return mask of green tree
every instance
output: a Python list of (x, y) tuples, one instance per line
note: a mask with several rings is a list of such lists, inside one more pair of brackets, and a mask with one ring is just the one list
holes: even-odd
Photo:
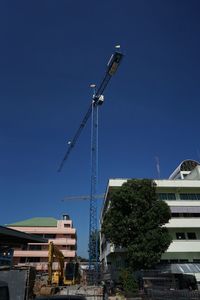
[(108, 240), (118, 246), (125, 247), (127, 250), (127, 257), (129, 265), (134, 270), (144, 269), (153, 267), (160, 260), (161, 256), (167, 249), (171, 242), (171, 238), (167, 229), (163, 225), (168, 222), (171, 217), (170, 209), (164, 201), (158, 200), (156, 193), (156, 187), (155, 182), (149, 179), (132, 179), (123, 184), (120, 188), (110, 194), (110, 206), (105, 215), (102, 230)]
[(137, 283), (132, 273), (129, 269), (122, 269), (119, 277), (123, 287), (125, 294), (129, 295), (133, 295), (137, 293), (139, 288)]

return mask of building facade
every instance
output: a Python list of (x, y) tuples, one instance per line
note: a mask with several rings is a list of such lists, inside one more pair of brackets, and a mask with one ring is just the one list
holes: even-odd
[[(63, 220), (57, 220), (54, 218), (33, 218), (19, 222), (7, 225), (7, 227), (20, 231), (31, 234), (35, 236), (47, 239), (47, 243), (27, 243), (29, 244), (22, 247), (14, 248), (13, 265), (30, 265), (36, 267), (36, 270), (46, 272), (48, 269), (48, 244), (52, 241), (62, 252), (65, 257), (65, 261), (68, 262), (72, 260), (76, 257), (76, 230), (73, 226), (72, 222), (68, 215), (63, 215)], [(53, 269), (56, 270), (58, 269), (58, 262), (53, 262)]]
[(13, 263), (13, 257), (14, 247), (18, 247), (26, 245), (31, 242), (43, 243), (47, 241), (46, 240), (40, 237), (36, 237), (26, 233), (15, 230), (2, 226), (0, 226), (0, 267), (3, 266), (9, 266), (11, 267)]
[[(168, 229), (171, 235), (173, 240), (166, 252), (162, 255), (160, 263), (162, 265), (168, 265), (177, 266), (186, 273), (194, 273), (200, 282), (200, 164), (193, 160), (187, 160), (182, 162), (170, 176), (169, 179), (160, 180), (153, 180), (156, 184), (156, 192), (160, 200), (165, 202), (169, 205), (171, 212), (171, 220), (165, 225)], [(104, 270), (106, 270), (119, 267), (123, 265), (126, 258), (126, 253), (125, 249), (118, 248), (106, 241), (105, 236), (101, 236), (101, 253), (100, 258)], [(102, 224), (106, 212), (109, 208), (110, 203), (109, 196), (113, 189), (116, 189), (122, 186), (128, 179), (110, 179), (108, 183), (105, 200), (103, 205), (100, 222)]]

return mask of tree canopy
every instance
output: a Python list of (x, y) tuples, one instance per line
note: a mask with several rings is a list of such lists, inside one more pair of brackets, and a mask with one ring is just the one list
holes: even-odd
[(171, 242), (171, 238), (166, 227), (162, 226), (167, 223), (171, 217), (170, 209), (164, 201), (158, 199), (156, 192), (156, 187), (154, 181), (147, 179), (132, 179), (123, 184), (120, 188), (110, 193), (110, 205), (105, 215), (102, 228), (102, 233), (104, 233), (106, 238), (117, 246), (125, 247), (127, 250), (127, 256), (129, 265), (135, 270), (149, 268), (158, 262), (165, 251)]

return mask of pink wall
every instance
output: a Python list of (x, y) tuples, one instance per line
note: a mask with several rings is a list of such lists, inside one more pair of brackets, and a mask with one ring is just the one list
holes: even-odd
[[(30, 250), (14, 249), (14, 260), (17, 264), (22, 265), (26, 264), (35, 266), (37, 270), (42, 270), (46, 271), (48, 264), (48, 244), (51, 240), (61, 250), (67, 261), (76, 257), (76, 251), (67, 249), (76, 245), (76, 229), (72, 227), (72, 220), (57, 220), (57, 227), (18, 227), (14, 226), (9, 228), (13, 229), (32, 234), (55, 234), (57, 238), (53, 239), (52, 238), (48, 239), (48, 243), (31, 243), (28, 245), (41, 245), (43, 249), (39, 250)], [(20, 263), (20, 258), (40, 258), (40, 262), (31, 263), (33, 262), (25, 263)], [(55, 261), (54, 266), (55, 270), (58, 264)]]

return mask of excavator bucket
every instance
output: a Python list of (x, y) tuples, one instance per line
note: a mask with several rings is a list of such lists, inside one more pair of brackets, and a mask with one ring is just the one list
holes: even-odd
[(44, 296), (49, 295), (54, 295), (56, 291), (56, 288), (51, 286), (45, 286), (41, 287), (40, 291), (40, 295)]

